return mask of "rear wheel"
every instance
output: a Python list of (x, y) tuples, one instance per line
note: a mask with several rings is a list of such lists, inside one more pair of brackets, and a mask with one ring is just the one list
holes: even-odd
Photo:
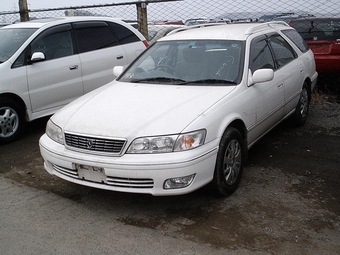
[(21, 133), (25, 125), (24, 112), (20, 107), (14, 100), (6, 98), (0, 98), (0, 143), (6, 143), (14, 141)]
[(213, 183), (214, 187), (218, 194), (224, 196), (228, 196), (234, 192), (237, 188), (239, 184), (242, 174), (246, 151), (241, 134), (237, 129), (233, 128), (228, 128), (221, 139), (218, 153), (216, 163), (214, 176)]
[(302, 125), (307, 121), (309, 109), (310, 101), (311, 100), (310, 95), (311, 95), (309, 90), (308, 89), (308, 84), (305, 82), (301, 91), (299, 101), (296, 107), (295, 114), (294, 112), (293, 118), (294, 122), (298, 125)]

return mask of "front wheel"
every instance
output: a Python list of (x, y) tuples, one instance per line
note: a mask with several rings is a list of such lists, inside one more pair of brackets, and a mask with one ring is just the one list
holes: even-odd
[(6, 143), (14, 141), (20, 134), (23, 129), (25, 125), (24, 113), (23, 111), (17, 103), (11, 99), (5, 98), (0, 98), (0, 143)]
[(311, 93), (309, 92), (307, 83), (305, 82), (301, 91), (299, 101), (296, 107), (294, 115), (292, 116), (294, 121), (297, 125), (302, 125), (307, 121), (309, 109), (310, 102), (311, 98), (310, 97)]
[(216, 163), (213, 182), (214, 187), (218, 195), (227, 196), (231, 195), (237, 188), (239, 184), (242, 175), (243, 167), (245, 159), (246, 151), (242, 136), (238, 130), (230, 127), (226, 130), (221, 139), (218, 153)]

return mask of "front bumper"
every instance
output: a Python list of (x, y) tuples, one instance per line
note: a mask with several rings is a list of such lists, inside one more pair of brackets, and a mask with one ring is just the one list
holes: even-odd
[[(214, 171), (218, 146), (218, 141), (212, 142), (195, 149), (181, 152), (153, 154), (127, 154), (118, 157), (95, 155), (69, 150), (64, 146), (53, 141), (45, 133), (40, 139), (39, 143), (41, 154), (44, 159), (44, 168), (51, 174), (71, 182), (91, 187), (108, 190), (124, 192), (152, 194), (156, 196), (179, 195), (192, 192), (207, 184), (212, 180)], [(188, 176), (194, 174), (195, 176), (193, 182), (187, 187), (175, 189), (164, 189), (164, 183), (166, 179)], [(102, 169), (102, 171), (94, 171), (89, 174), (84, 174), (78, 171), (77, 165), (88, 166), (95, 169)]]

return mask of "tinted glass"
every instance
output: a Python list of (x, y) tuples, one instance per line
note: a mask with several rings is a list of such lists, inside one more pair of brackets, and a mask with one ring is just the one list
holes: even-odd
[(45, 36), (40, 37), (32, 43), (31, 47), (31, 51), (32, 55), (35, 52), (40, 52), (44, 53), (46, 60), (49, 60), (58, 58), (68, 56), (73, 54), (73, 44), (70, 30), (66, 31), (58, 31), (54, 33), (48, 34)]
[(12, 56), (27, 39), (38, 29), (27, 28), (25, 29), (19, 28), (21, 29), (16, 29), (4, 28), (0, 30), (0, 63), (1, 63), (5, 61)]
[(309, 48), (305, 41), (297, 31), (293, 30), (284, 30), (282, 31), (299, 49), (303, 52), (309, 51), (308, 50)]
[(273, 50), (277, 65), (281, 67), (285, 65), (290, 62), (297, 57), (296, 53), (290, 45), (279, 35), (274, 35), (270, 37), (269, 38), (269, 42)]
[(118, 44), (118, 42), (116, 38), (113, 34), (110, 29), (105, 22), (97, 22), (93, 23), (85, 22), (81, 24), (80, 23), (74, 24), (78, 51), (80, 53), (92, 51), (114, 46)]
[[(109, 22), (109, 25), (114, 32), (118, 39), (121, 44), (125, 44), (133, 42), (140, 41), (140, 40), (135, 33), (134, 33), (129, 29), (119, 24)], [(132, 28), (130, 29), (134, 29), (136, 28)]]
[(251, 46), (250, 57), (250, 68), (253, 73), (257, 70), (260, 69), (269, 68), (274, 70), (275, 68), (274, 60), (270, 50), (270, 48), (266, 40), (264, 39), (256, 40), (252, 42)]
[(333, 40), (340, 39), (340, 19), (328, 18), (330, 19), (317, 19), (297, 20), (293, 20), (290, 25), (296, 29), (301, 35), (305, 40)]
[(244, 43), (237, 41), (215, 41), (211, 40), (205, 41), (190, 41), (157, 42), (151, 47), (127, 70), (120, 80), (130, 82), (161, 83), (181, 85), (197, 85), (212, 86), (234, 85), (239, 83), (241, 79), (243, 67)]

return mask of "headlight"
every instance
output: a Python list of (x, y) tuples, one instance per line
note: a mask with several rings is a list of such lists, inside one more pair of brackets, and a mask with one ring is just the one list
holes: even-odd
[(61, 128), (55, 124), (50, 120), (49, 120), (46, 127), (46, 131), (45, 131), (48, 137), (49, 137), (53, 140), (61, 144), (64, 144), (63, 133)]
[(178, 151), (182, 151), (195, 148), (203, 144), (205, 139), (206, 134), (206, 130), (201, 130), (190, 133), (176, 135), (162, 136), (148, 137), (138, 138), (133, 141), (127, 151), (127, 153), (145, 153), (143, 154), (152, 153), (160, 153)]

